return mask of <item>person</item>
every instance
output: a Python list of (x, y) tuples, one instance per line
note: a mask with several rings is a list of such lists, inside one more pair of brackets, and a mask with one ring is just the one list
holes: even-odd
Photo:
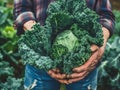
[[(25, 79), (24, 83), (25, 89), (30, 90), (30, 89), (35, 90), (59, 90), (60, 88), (60, 84), (62, 83), (66, 85), (66, 89), (69, 90), (95, 90), (97, 89), (97, 85), (98, 67), (98, 63), (99, 63), (101, 58), (103, 55), (106, 45), (108, 39), (112, 36), (114, 29), (114, 16), (112, 12), (111, 5), (109, 0), (86, 0), (87, 6), (93, 10), (96, 11), (99, 16), (100, 14), (100, 23), (102, 26), (103, 33), (104, 43), (102, 47), (97, 47), (99, 46), (93, 45), (91, 46), (92, 54), (88, 61), (83, 65), (79, 67), (74, 68), (73, 70), (73, 74), (70, 75), (60, 74), (58, 69), (54, 69), (47, 72), (37, 69), (30, 65), (26, 65), (25, 72)], [(37, 22), (41, 23), (39, 24), (44, 26), (46, 18), (47, 17), (46, 10), (49, 4), (50, 3), (54, 1), (55, 0), (14, 0), (14, 25), (17, 30), (17, 33), (18, 35), (23, 34), (26, 30), (30, 30), (33, 25)]]

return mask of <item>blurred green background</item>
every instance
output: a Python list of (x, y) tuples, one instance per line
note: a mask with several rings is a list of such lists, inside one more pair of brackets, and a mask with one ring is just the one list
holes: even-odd
[[(22, 63), (22, 61), (18, 53), (17, 42), (19, 38), (20, 37), (16, 35), (16, 30), (14, 30), (13, 25), (13, 0), (0, 0), (0, 90), (25, 90), (23, 89), (24, 71), (24, 66)], [(109, 40), (107, 44), (105, 53), (102, 59), (102, 63), (100, 67), (99, 75), (98, 80), (98, 90), (120, 90), (120, 0), (110, 0), (112, 4), (114, 15), (115, 13), (116, 21), (115, 32), (114, 34)], [(65, 90), (64, 85), (63, 87), (62, 85), (61, 90)]]

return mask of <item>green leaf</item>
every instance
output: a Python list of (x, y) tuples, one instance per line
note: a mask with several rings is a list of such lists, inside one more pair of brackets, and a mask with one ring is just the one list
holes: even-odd
[(0, 24), (1, 26), (4, 22), (5, 24), (6, 19), (7, 21), (8, 13), (5, 14), (3, 14), (0, 18)]

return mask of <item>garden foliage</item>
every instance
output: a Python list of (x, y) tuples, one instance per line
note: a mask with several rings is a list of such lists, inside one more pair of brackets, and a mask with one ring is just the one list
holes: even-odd
[(114, 42), (109, 42), (107, 43), (107, 47), (105, 53), (105, 54), (102, 60), (103, 60), (101, 64), (99, 74), (99, 79), (98, 77), (99, 81), (99, 87), (103, 88), (101, 89), (110, 90), (120, 90), (120, 85), (119, 87), (120, 79), (120, 63), (119, 65), (120, 61), (120, 37), (116, 36), (113, 41)]
[(120, 24), (119, 26), (120, 22), (120, 11), (116, 10), (112, 11), (114, 12), (115, 18), (116, 20), (115, 31), (114, 35), (110, 38), (107, 44), (105, 53), (102, 59), (102, 60), (99, 73), (99, 80), (98, 84), (99, 82), (98, 88), (99, 86), (100, 90), (120, 90), (120, 85), (119, 87), (120, 81), (120, 63), (119, 65), (120, 61)]
[[(23, 74), (22, 68), (23, 70), (23, 65), (21, 64), (20, 57), (18, 53), (17, 46), (17, 42), (19, 37), (17, 35), (16, 37), (16, 32), (13, 27), (13, 26), (12, 22), (13, 24), (12, 11), (13, 11), (11, 7), (7, 7), (7, 1), (3, 0), (5, 1), (0, 1), (0, 90), (23, 90), (22, 88), (22, 84), (21, 83), (23, 80), (23, 78), (19, 79), (23, 75), (22, 72)], [(19, 89), (20, 87), (21, 89)]]

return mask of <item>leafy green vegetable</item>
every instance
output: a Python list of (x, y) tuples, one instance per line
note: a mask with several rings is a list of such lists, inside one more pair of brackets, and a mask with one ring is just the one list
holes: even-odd
[(16, 32), (12, 26), (6, 26), (4, 30), (2, 30), (2, 35), (7, 38), (13, 38), (15, 36)]
[[(73, 18), (74, 17), (68, 14), (70, 13), (66, 13), (62, 11), (61, 12), (59, 11), (58, 13), (54, 13), (47, 18), (47, 20), (51, 25), (53, 31), (53, 35), (59, 35), (57, 34), (67, 29), (72, 25), (74, 20)], [(64, 23), (63, 24), (63, 22), (64, 22)]]
[(59, 57), (64, 54), (70, 52), (74, 50), (74, 47), (75, 49), (77, 45), (78, 47), (78, 40), (76, 36), (69, 30), (67, 30), (63, 32), (58, 35), (57, 36), (52, 46), (52, 50), (53, 49), (51, 53), (54, 54), (51, 56), (55, 58)]
[(103, 38), (101, 25), (98, 22), (99, 16), (93, 11), (86, 6), (86, 2), (83, 0), (82, 1), (78, 0), (72, 1), (74, 0), (58, 0), (53, 2), (49, 5), (47, 10), (48, 16), (47, 18), (44, 26), (40, 26), (39, 24), (34, 25), (32, 31), (28, 31), (23, 35), (19, 41), (19, 51), (23, 60), (25, 64), (29, 64), (35, 66), (39, 68), (47, 71), (53, 68), (59, 68), (61, 71), (61, 73), (71, 74), (72, 73), (72, 69), (79, 66), (84, 64), (89, 58), (91, 54), (90, 45), (95, 44), (99, 46), (102, 46), (103, 42)]
[(18, 45), (19, 43), (19, 51), (23, 60), (24, 60), (24, 64), (27, 64), (34, 65), (38, 68), (44, 69), (45, 70), (49, 70), (52, 66), (52, 62), (53, 62), (48, 56), (48, 55), (50, 51), (51, 44), (50, 40), (51, 42), (50, 38), (51, 30), (49, 27), (45, 26), (43, 27), (42, 25), (40, 28), (39, 24), (37, 24), (32, 28), (36, 29), (31, 31), (26, 31), (25, 35), (23, 35), (20, 39)]

